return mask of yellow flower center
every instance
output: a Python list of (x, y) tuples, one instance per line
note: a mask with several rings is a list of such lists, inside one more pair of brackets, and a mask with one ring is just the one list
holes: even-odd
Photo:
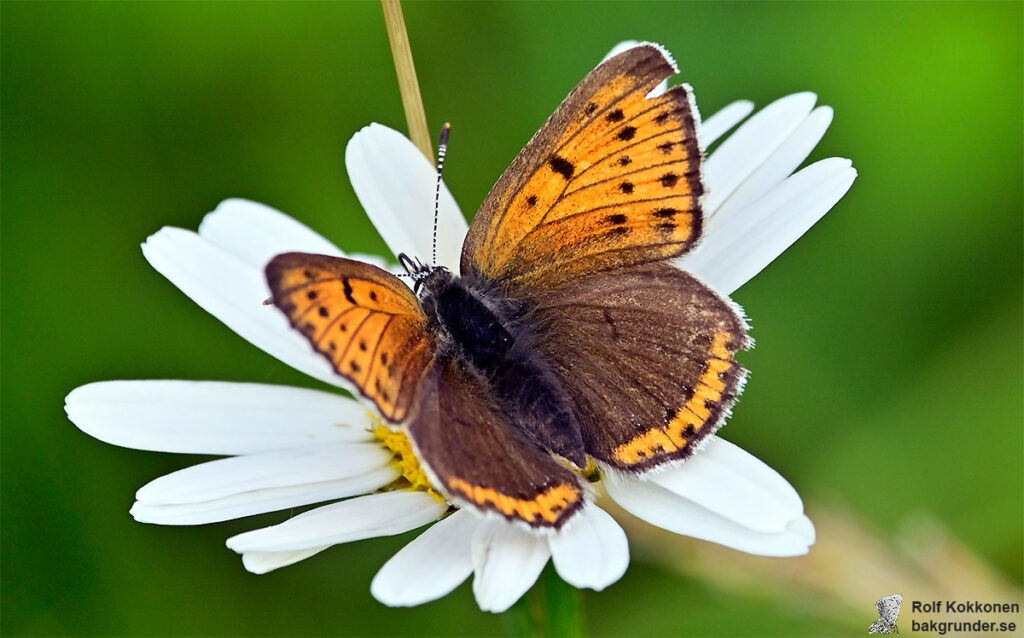
[(401, 472), (400, 484), (403, 480), (407, 484), (404, 489), (425, 491), (439, 501), (446, 500), (432, 485), (415, 455), (410, 441), (404, 432), (391, 430), (388, 426), (382, 424), (373, 428), (373, 434), (382, 441), (384, 445), (394, 453), (396, 462)]
[[(401, 477), (392, 485), (392, 489), (400, 489), (425, 491), (441, 503), (447, 500), (431, 483), (416, 456), (408, 436), (401, 430), (393, 430), (376, 414), (370, 413), (371, 420), (377, 424), (371, 432), (394, 454), (396, 463), (401, 473)], [(562, 460), (564, 465), (577, 473), (590, 482), (598, 482), (601, 478), (601, 473), (592, 458), (588, 457), (588, 466), (582, 470), (574, 467), (567, 461)]]

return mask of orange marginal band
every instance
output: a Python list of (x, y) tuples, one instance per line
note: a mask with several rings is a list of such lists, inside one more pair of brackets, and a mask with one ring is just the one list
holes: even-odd
[(720, 401), (725, 387), (719, 376), (734, 365), (731, 353), (726, 346), (731, 336), (728, 332), (718, 332), (715, 337), (712, 347), (712, 356), (707, 362), (707, 368), (699, 380), (696, 391), (688, 402), (665, 426), (651, 429), (637, 436), (614, 450), (614, 457), (619, 461), (626, 464), (634, 464), (642, 462), (660, 452), (669, 453), (683, 449), (689, 441), (683, 435), (688, 428), (699, 430), (712, 414), (705, 404), (708, 401)]
[(563, 483), (550, 488), (533, 499), (520, 499), (508, 496), (492, 489), (473, 485), (459, 477), (452, 477), (448, 482), (448, 487), (463, 497), (478, 505), (484, 506), (490, 504), (506, 516), (515, 516), (528, 523), (534, 523), (539, 517), (552, 524), (558, 520), (562, 513), (583, 496), (580, 487)]

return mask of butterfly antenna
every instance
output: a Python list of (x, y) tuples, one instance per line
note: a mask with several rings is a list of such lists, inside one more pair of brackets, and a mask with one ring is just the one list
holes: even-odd
[(432, 265), (437, 266), (437, 235), (439, 215), (439, 198), (442, 179), (442, 174), (451, 127), (451, 123), (444, 123), (440, 137), (438, 153), (437, 178), (435, 192), (435, 203), (433, 233), (432, 256)]

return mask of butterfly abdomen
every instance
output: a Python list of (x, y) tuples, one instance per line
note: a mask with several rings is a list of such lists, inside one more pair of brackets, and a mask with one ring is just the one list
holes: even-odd
[(423, 304), (452, 356), (461, 356), (487, 382), (496, 406), (509, 416), (514, 425), (541, 447), (582, 467), (586, 467), (586, 456), (580, 427), (564, 391), (546, 365), (529, 346), (530, 330), (519, 321), (521, 310), (492, 287), (474, 284), (471, 279), (453, 278), (428, 288)]

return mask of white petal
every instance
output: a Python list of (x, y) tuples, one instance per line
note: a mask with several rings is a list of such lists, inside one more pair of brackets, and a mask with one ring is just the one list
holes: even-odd
[(710, 156), (704, 166), (704, 172), (708, 195), (704, 201), (705, 218), (713, 217), (720, 206), (744, 180), (760, 166), (797, 128), (809, 114), (817, 97), (812, 93), (806, 92), (788, 96), (775, 101), (748, 120)]
[(480, 524), (472, 540), (472, 556), (474, 572), (473, 590), (480, 610), (498, 613), (507, 610), (535, 583), (550, 555), (547, 540), (503, 520), (487, 518)]
[(378, 255), (362, 253), (354, 253), (347, 255), (348, 258), (364, 262), (393, 273), (394, 274), (399, 272), (403, 273), (406, 271), (399, 265), (390, 263), (384, 258)]
[(720, 232), (710, 235), (690, 254), (676, 263), (682, 268), (694, 274), (722, 293), (730, 294), (758, 273), (801, 236), (839, 201), (851, 186), (857, 174), (848, 159), (830, 158), (811, 165), (792, 176), (772, 191), (734, 216), (731, 225)]
[(803, 512), (803, 504), (798, 494), (784, 478), (767, 465), (735, 445), (713, 435), (704, 447), (691, 458), (672, 467), (650, 473), (645, 478), (723, 517), (752, 530), (762, 532), (782, 532), (792, 519)]
[(248, 264), (262, 270), (270, 259), (276, 255), (287, 252), (303, 252), (336, 256), (344, 256), (343, 252), (329, 241), (300, 222), (270, 207), (251, 201), (236, 198), (222, 201), (215, 210), (204, 217), (198, 231), (200, 236)]
[(156, 479), (139, 489), (136, 494), (137, 500), (154, 505), (197, 503), (260, 489), (286, 487), (349, 478), (382, 468), (394, 458), (393, 454), (379, 445), (366, 443), (322, 445), (234, 457), (211, 461), (180, 470)]
[(151, 237), (142, 246), (145, 257), (155, 269), (166, 277), (194, 301), (248, 341), (285, 363), (320, 380), (348, 389), (353, 386), (334, 372), (324, 357), (314, 352), (307, 340), (289, 325), (284, 315), (278, 309), (262, 304), (271, 295), (261, 268), (245, 262), (190, 231), (166, 226)]
[(66, 410), (71, 421), (88, 434), (111, 444), (137, 449), (171, 452), (210, 454), (245, 454), (311, 445), (375, 440), (369, 430), (373, 425), (366, 408), (357, 402), (335, 394), (291, 387), (241, 383), (149, 380), (99, 382), (76, 388), (66, 398)]
[(383, 565), (374, 578), (371, 585), (371, 593), (381, 603), (391, 606), (413, 606), (443, 597), (452, 591), (472, 573), (471, 541), (481, 519), (466, 510), (460, 510), (436, 523), (402, 549)]
[(802, 515), (789, 522), (787, 526), (787, 530), (801, 538), (806, 542), (808, 546), (813, 545), (816, 541), (816, 531), (812, 522), (806, 515)]
[(731, 223), (733, 217), (747, 206), (784, 181), (807, 157), (822, 138), (832, 120), (833, 112), (830, 107), (819, 107), (813, 111), (792, 133), (732, 194), (719, 208), (709, 220), (703, 231), (708, 234), (713, 234)]
[[(367, 214), (394, 254), (404, 253), (427, 263), (431, 260), (437, 170), (403, 134), (380, 124), (372, 124), (359, 131), (346, 146), (345, 161), (351, 183)], [(462, 244), (468, 229), (466, 221), (446, 186), (442, 182), (438, 213), (437, 244), (437, 263), (458, 273)]]
[(132, 516), (139, 522), (168, 525), (196, 525), (222, 521), (370, 493), (395, 481), (401, 475), (397, 468), (389, 465), (361, 474), (343, 479), (289, 486), (264, 488), (234, 493), (213, 500), (176, 504), (157, 504), (137, 501), (131, 509)]
[(721, 109), (702, 123), (700, 131), (700, 140), (704, 150), (724, 134), (750, 114), (754, 107), (754, 103), (747, 100), (738, 100)]
[(330, 547), (329, 545), (302, 550), (283, 552), (247, 552), (242, 555), (243, 566), (249, 571), (255, 574), (263, 574), (282, 567), (290, 565), (310, 557)]
[(803, 514), (795, 515), (783, 532), (767, 533), (754, 531), (704, 508), (649, 481), (621, 475), (609, 470), (605, 475), (605, 485), (610, 496), (626, 510), (652, 524), (667, 530), (717, 543), (752, 554), (770, 556), (790, 556), (806, 554), (814, 537), (808, 538), (807, 529), (813, 527)]
[(589, 503), (561, 532), (550, 537), (549, 543), (555, 568), (563, 580), (576, 587), (601, 590), (620, 579), (627, 569), (629, 562), (629, 549), (625, 533), (609, 514), (595, 505)]
[(227, 546), (237, 552), (302, 550), (324, 545), (337, 544), (368, 538), (402, 533), (438, 519), (448, 507), (447, 503), (439, 502), (427, 493), (418, 491), (394, 491), (354, 498), (306, 512), (281, 524), (247, 532), (228, 539)]
[[(642, 44), (639, 40), (627, 40), (616, 44), (602, 60), (603, 62), (623, 52)], [(647, 97), (655, 97), (663, 94), (669, 88), (667, 79), (663, 81), (649, 93)]]
[(407, 285), (411, 288), (414, 282), (412, 281), (404, 267), (396, 263), (389, 262), (384, 258), (378, 255), (362, 253), (352, 253), (346, 255), (347, 258), (360, 261), (375, 266), (392, 274), (399, 278), (401, 282)]
[(370, 264), (394, 274), (406, 272), (380, 255), (361, 253), (346, 253), (318, 233), (291, 217), (268, 206), (247, 200), (235, 198), (221, 202), (216, 210), (204, 217), (198, 231), (200, 236), (249, 264), (262, 270), (273, 256), (287, 252), (302, 252), (348, 258)]

